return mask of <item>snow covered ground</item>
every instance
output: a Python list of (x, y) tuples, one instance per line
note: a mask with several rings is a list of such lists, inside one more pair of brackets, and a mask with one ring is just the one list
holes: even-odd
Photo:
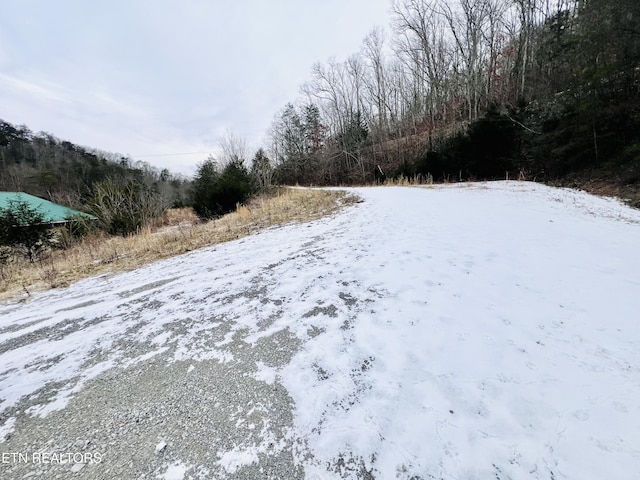
[[(16, 451), (15, 437), (28, 438), (29, 419), (46, 419), (70, 407), (83, 390), (111, 372), (143, 368), (158, 358), (168, 367), (185, 364), (182, 376), (188, 379), (205, 362), (243, 366), (255, 385), (283, 386), (291, 400), (292, 420), (284, 425), (258, 418), (270, 405), (259, 393), (250, 408), (234, 410), (227, 421), (253, 432), (223, 448), (215, 439), (201, 438), (200, 450), (217, 452), (214, 462), (205, 452), (168, 456), (156, 478), (242, 478), (243, 469), (262, 465), (268, 457), (288, 451), (306, 478), (499, 479), (631, 479), (640, 470), (640, 213), (611, 200), (530, 183), (500, 182), (420, 188), (355, 188), (364, 201), (332, 217), (309, 224), (272, 229), (238, 241), (198, 251), (123, 274), (86, 280), (64, 290), (44, 293), (24, 304), (0, 306), (0, 442), (0, 451)], [(159, 439), (147, 440), (152, 453)]]

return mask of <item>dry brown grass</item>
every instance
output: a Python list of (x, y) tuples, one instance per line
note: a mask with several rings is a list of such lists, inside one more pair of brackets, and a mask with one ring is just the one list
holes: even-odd
[(621, 184), (621, 182), (611, 179), (591, 179), (574, 183), (572, 187), (581, 189), (595, 195), (607, 197), (612, 197), (619, 198), (628, 205), (634, 208), (640, 208), (640, 185), (636, 184)]
[(20, 296), (27, 297), (36, 291), (66, 286), (81, 279), (105, 273), (131, 270), (152, 262), (211, 245), (237, 239), (268, 227), (285, 224), (310, 221), (335, 212), (342, 207), (358, 199), (339, 191), (316, 189), (287, 189), (278, 190), (272, 194), (257, 197), (234, 212), (213, 221), (200, 222), (191, 209), (170, 210), (162, 220), (135, 235), (127, 237), (109, 237), (103, 234), (90, 235), (66, 250), (54, 250), (45, 258), (33, 264), (22, 258), (16, 258), (3, 267), (0, 288), (0, 300), (14, 299)]
[(395, 178), (390, 178), (386, 179), (382, 185), (387, 186), (412, 186), (429, 185), (433, 185), (433, 178), (430, 176), (415, 175), (410, 177), (402, 176)]

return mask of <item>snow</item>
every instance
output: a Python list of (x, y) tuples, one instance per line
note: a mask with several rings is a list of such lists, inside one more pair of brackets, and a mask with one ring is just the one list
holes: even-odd
[(155, 453), (158, 454), (162, 452), (166, 449), (167, 445), (167, 443), (163, 441), (160, 441), (155, 447)]
[(277, 378), (278, 373), (276, 368), (271, 367), (265, 364), (261, 361), (258, 361), (257, 363), (258, 371), (252, 376), (257, 380), (267, 383), (269, 385), (273, 384)]
[(167, 471), (159, 478), (162, 480), (183, 480), (189, 468), (188, 466), (183, 463), (178, 461), (173, 463), (168, 466)]
[(16, 421), (16, 417), (10, 417), (5, 420), (4, 425), (0, 425), (0, 443), (4, 443), (7, 438), (14, 430)]
[(221, 458), (218, 463), (229, 473), (234, 473), (243, 466), (250, 465), (258, 462), (259, 460), (257, 447), (253, 446), (253, 447), (242, 449), (237, 447), (227, 452), (221, 452), (217, 455)]
[[(420, 188), (388, 187), (353, 189), (364, 201), (334, 216), (308, 224), (283, 227), (144, 267), (133, 272), (90, 279), (65, 289), (41, 294), (26, 304), (0, 306), (0, 346), (31, 332), (50, 331), (49, 337), (0, 352), (0, 413), (55, 381), (63, 384), (57, 396), (40, 398), (29, 413), (45, 414), (61, 407), (91, 379), (105, 371), (150, 360), (160, 353), (191, 365), (205, 359), (234, 363), (234, 341), (256, 347), (261, 340), (285, 330), (302, 342), (292, 358), (281, 365), (258, 362), (254, 379), (268, 383), (281, 382), (295, 403), (292, 436), (298, 439), (296, 457), (308, 478), (354, 478), (367, 470), (377, 478), (510, 479), (574, 479), (629, 478), (640, 469), (640, 226), (640, 213), (613, 200), (525, 182), (497, 182)], [(220, 463), (230, 474), (269, 452), (264, 444), (243, 445), (219, 454)], [(170, 467), (164, 478), (182, 478), (186, 471), (181, 463)], [(0, 434), (14, 428), (7, 420)]]

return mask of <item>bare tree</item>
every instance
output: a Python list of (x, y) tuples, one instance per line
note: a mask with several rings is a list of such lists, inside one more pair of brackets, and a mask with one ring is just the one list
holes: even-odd
[(460, 0), (456, 3), (438, 1), (438, 14), (444, 18), (449, 27), (456, 48), (457, 68), (457, 73), (462, 79), (461, 86), (466, 102), (468, 120), (473, 120), (478, 117), (481, 97), (484, 67), (485, 46), (482, 41), (484, 36), (482, 32), (486, 29), (489, 9), (489, 2), (485, 0)]
[(516, 69), (514, 73), (517, 77), (517, 94), (519, 98), (525, 98), (525, 94), (527, 74), (532, 62), (533, 40), (536, 24), (536, 12), (539, 0), (514, 0), (518, 10), (518, 14), (520, 22)]
[(445, 99), (448, 95), (447, 88), (447, 79), (450, 72), (452, 58), (451, 49), (447, 40), (442, 15), (438, 14), (437, 3), (433, 0), (395, 0), (392, 9), (392, 23), (396, 34), (395, 49), (410, 74), (410, 91), (404, 95), (409, 104), (408, 110), (416, 115), (419, 121), (423, 115), (427, 115), (433, 124), (441, 108), (445, 105)]
[(312, 76), (311, 81), (303, 85), (302, 90), (308, 97), (320, 103), (326, 116), (331, 133), (336, 134), (345, 129), (347, 122), (347, 112), (353, 112), (357, 101), (353, 92), (353, 82), (349, 80), (346, 64), (330, 59), (326, 67), (319, 63), (315, 64), (312, 69)]
[(370, 116), (374, 121), (370, 123), (377, 125), (378, 134), (382, 134), (388, 127), (389, 105), (388, 105), (387, 66), (384, 54), (384, 30), (378, 27), (370, 31), (363, 43), (362, 52), (367, 65), (368, 72), (365, 76), (364, 81), (365, 88), (368, 95), (367, 99), (370, 106)]
[(226, 131), (224, 136), (219, 141), (219, 146), (221, 150), (221, 154), (219, 160), (220, 165), (222, 168), (226, 165), (232, 162), (239, 162), (243, 164), (247, 161), (248, 151), (246, 140), (229, 131)]

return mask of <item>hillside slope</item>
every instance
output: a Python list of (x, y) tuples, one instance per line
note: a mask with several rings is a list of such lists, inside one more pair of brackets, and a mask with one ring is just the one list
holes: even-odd
[[(334, 216), (305, 225), (271, 229), (244, 239), (194, 252), (120, 275), (99, 277), (37, 296), (26, 304), (0, 306), (0, 439), (0, 452), (27, 452), (29, 461), (0, 463), (0, 476), (10, 479), (41, 471), (48, 478), (76, 471), (74, 478), (268, 478), (575, 479), (628, 478), (640, 470), (640, 326), (637, 319), (640, 308), (640, 213), (611, 200), (530, 183), (501, 182), (424, 188), (354, 188), (364, 201)], [(67, 463), (34, 463), (32, 452), (92, 454)]]

